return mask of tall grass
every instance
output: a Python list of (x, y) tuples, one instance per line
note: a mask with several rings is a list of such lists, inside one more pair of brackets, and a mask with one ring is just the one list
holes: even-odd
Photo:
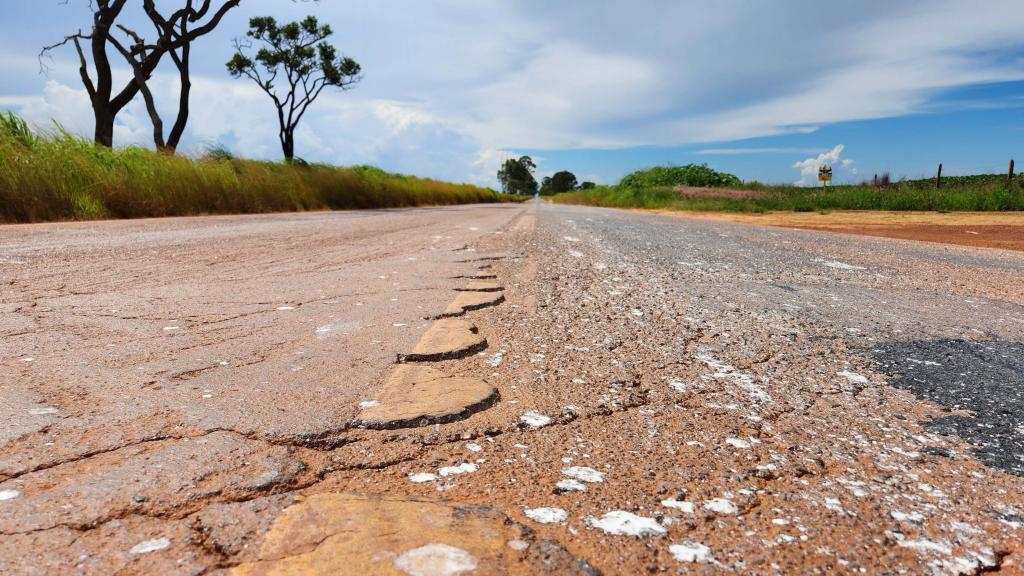
[(400, 207), (508, 201), (508, 197), (485, 188), (388, 173), (372, 167), (341, 168), (324, 165), (304, 166), (236, 159), (221, 149), (201, 159), (165, 155), (139, 148), (105, 149), (59, 129), (49, 134), (35, 135), (21, 119), (10, 113), (0, 115), (0, 220), (11, 222), (31, 222), (74, 219), (127, 218), (211, 214)]
[(741, 185), (741, 189), (756, 192), (750, 198), (737, 198), (709, 189), (703, 194), (682, 194), (670, 188), (656, 187), (639, 189), (621, 186), (611, 187), (605, 186), (562, 194), (551, 198), (556, 202), (610, 207), (735, 212), (848, 210), (937, 211), (1024, 211), (1024, 189), (1019, 180), (1009, 185), (1005, 175), (981, 175), (944, 178), (940, 189), (935, 189), (934, 180), (903, 181), (882, 189), (867, 185), (835, 186), (827, 189), (789, 186), (769, 186), (756, 183)]

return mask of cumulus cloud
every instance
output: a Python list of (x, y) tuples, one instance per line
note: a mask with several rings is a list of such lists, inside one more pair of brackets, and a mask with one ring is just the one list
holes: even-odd
[(823, 165), (827, 164), (832, 167), (834, 179), (839, 175), (835, 173), (843, 169), (851, 174), (857, 174), (856, 169), (852, 167), (854, 160), (840, 157), (845, 148), (843, 144), (838, 144), (832, 150), (821, 153), (814, 157), (808, 158), (794, 163), (792, 167), (800, 171), (800, 179), (793, 183), (798, 186), (806, 186), (817, 185), (818, 170)]

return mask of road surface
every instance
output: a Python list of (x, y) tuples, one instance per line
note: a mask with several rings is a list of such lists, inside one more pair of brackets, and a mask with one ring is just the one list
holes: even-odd
[(792, 230), (532, 202), (522, 205), (33, 225), (0, 227), (0, 529), (0, 574), (403, 574), (870, 573), (952, 574), (1019, 570), (1024, 500), (1024, 255), (1015, 252)]

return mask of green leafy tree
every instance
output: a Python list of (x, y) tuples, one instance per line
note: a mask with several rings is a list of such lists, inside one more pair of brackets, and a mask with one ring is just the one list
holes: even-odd
[[(346, 92), (361, 80), (361, 66), (353, 59), (338, 55), (337, 48), (325, 41), (334, 33), (328, 25), (321, 25), (315, 16), (309, 16), (301, 22), (293, 22), (279, 26), (273, 17), (252, 17), (247, 35), (249, 40), (235, 40), (236, 53), (227, 64), (228, 72), (235, 78), (244, 76), (253, 80), (273, 101), (277, 109), (279, 124), (279, 138), (285, 158), (289, 161), (294, 160), (295, 144), (295, 130), (310, 106), (327, 87), (336, 87)], [(246, 55), (253, 42), (261, 43), (261, 47), (253, 57)]]
[(620, 181), (619, 186), (623, 188), (640, 189), (681, 186), (708, 187), (723, 187), (738, 186), (743, 183), (739, 178), (731, 174), (717, 171), (704, 164), (689, 164), (684, 166), (662, 166), (634, 172), (626, 176)]
[(588, 190), (596, 188), (596, 183), (589, 181), (584, 181), (584, 182), (580, 184), (579, 189), (582, 190)]
[(511, 194), (535, 194), (538, 190), (538, 184), (533, 174), (537, 166), (529, 156), (523, 156), (517, 159), (508, 159), (497, 173), (497, 177), (501, 184), (503, 192)]
[(551, 195), (575, 190), (579, 187), (577, 178), (573, 173), (566, 171), (560, 171), (549, 177), (545, 177), (542, 181), (542, 185), (540, 191), (542, 195)]

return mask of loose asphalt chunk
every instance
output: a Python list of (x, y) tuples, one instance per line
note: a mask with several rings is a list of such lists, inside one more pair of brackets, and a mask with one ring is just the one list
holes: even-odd
[(326, 493), (314, 495), (288, 508), (277, 518), (260, 547), (257, 561), (240, 564), (229, 573), (235, 576), (252, 576), (268, 574), (392, 575), (525, 574), (555, 573), (562, 574), (596, 574), (588, 564), (578, 561), (562, 548), (548, 542), (535, 541), (530, 531), (488, 506), (456, 504), (390, 496)]
[(487, 346), (487, 339), (479, 333), (476, 325), (467, 320), (455, 318), (440, 319), (432, 325), (417, 344), (411, 353), (398, 356), (401, 361), (414, 362), (430, 362), (461, 358), (484, 350)]
[(493, 386), (477, 379), (448, 376), (437, 370), (423, 366), (411, 365), (399, 365), (384, 386), (377, 403), (364, 409), (359, 416), (359, 422), (369, 428), (386, 429), (414, 427), (460, 420), (488, 407), (498, 400), (498, 390)]

